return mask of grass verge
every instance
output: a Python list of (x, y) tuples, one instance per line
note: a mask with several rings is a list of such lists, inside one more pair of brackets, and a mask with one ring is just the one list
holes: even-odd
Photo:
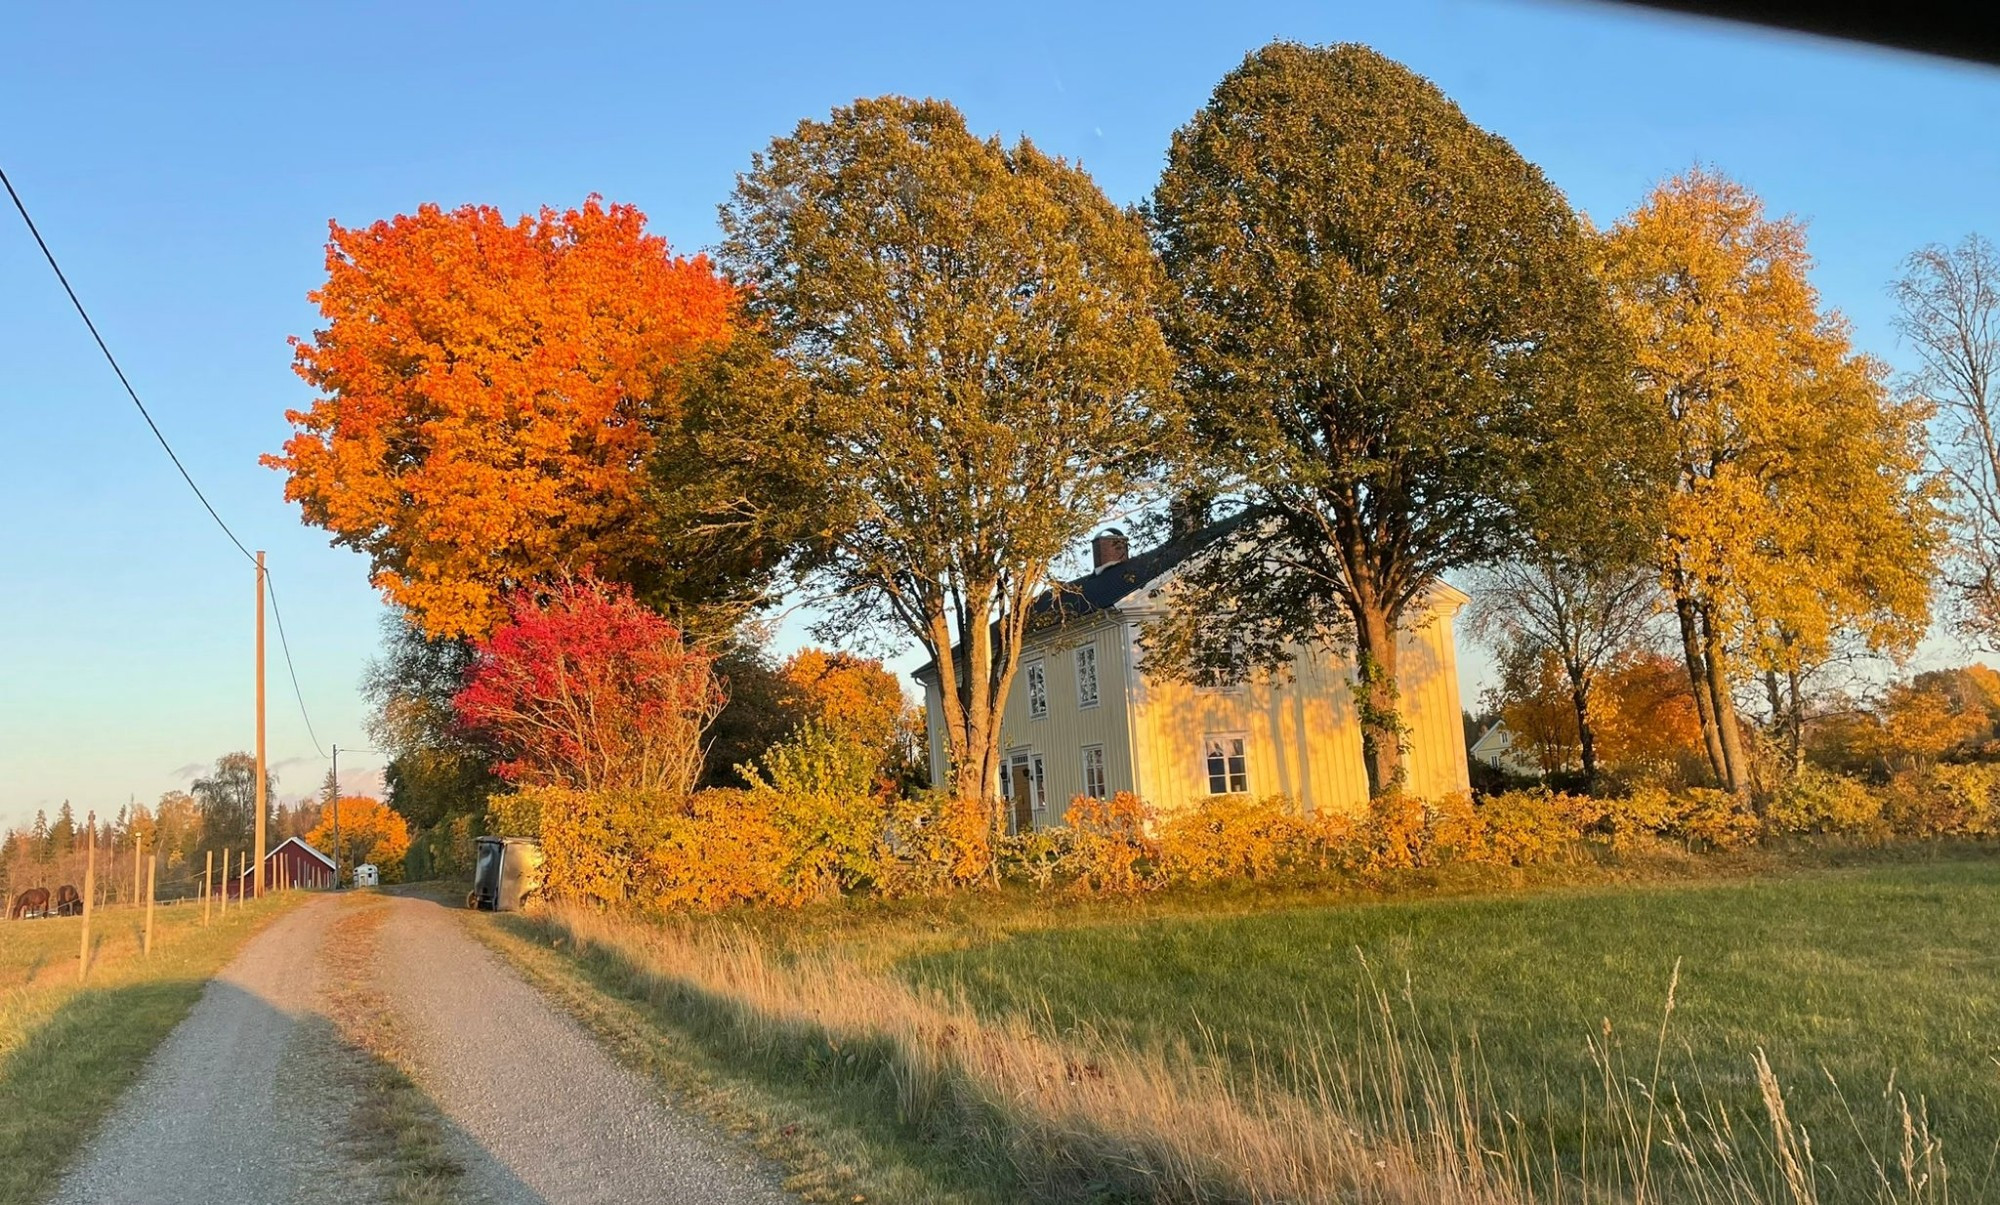
[(499, 943), (635, 1061), (652, 1064), (712, 1108), (740, 1111), (771, 1152), (813, 1170), (804, 1188), (826, 1200), (847, 1189), (881, 1200), (1169, 1201), (1937, 1201), (1978, 1198), (1992, 1184), (2000, 942), (1983, 930), (2000, 898), (2000, 864), (1984, 856), (1859, 869), (1803, 869), (1695, 883), (1598, 883), (1520, 895), (1452, 897), (1461, 884), (1435, 883), (1435, 899), (1361, 905), (1276, 896), (1157, 899), (1136, 907), (990, 899), (929, 912), (855, 907), (799, 918), (650, 923), (572, 911), (509, 925)]
[(81, 918), (0, 922), (0, 1204), (40, 1200), (136, 1076), (153, 1050), (189, 1012), (208, 981), (256, 931), (305, 898), (297, 893), (282, 893), (239, 907), (205, 928), (198, 905), (157, 908), (152, 957), (142, 955), (143, 909), (109, 907), (93, 914), (89, 977), (77, 981)]

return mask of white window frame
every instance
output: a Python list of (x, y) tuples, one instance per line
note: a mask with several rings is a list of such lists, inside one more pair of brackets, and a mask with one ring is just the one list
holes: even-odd
[(1048, 697), (1046, 668), (1043, 660), (1037, 659), (1026, 663), (1023, 669), (1029, 717), (1033, 719), (1047, 718), (1048, 710)]
[[(1074, 650), (1072, 659), (1076, 682), (1078, 705), (1079, 709), (1097, 708), (1101, 699), (1101, 682), (1095, 644), (1085, 644)], [(1091, 690), (1087, 697), (1084, 692), (1086, 679), (1085, 666), (1087, 661), (1088, 667), (1088, 682)]]
[(1008, 751), (1004, 760), (1001, 778), (1001, 795), (1009, 806), (1009, 814), (1012, 815), (1013, 795), (1013, 771), (1018, 766), (1025, 766), (1029, 771), (1033, 795), (1032, 806), (1036, 813), (1047, 813), (1047, 782), (1044, 756), (1032, 747)]
[[(1103, 800), (1109, 797), (1107, 768), (1104, 744), (1085, 745), (1081, 750), (1083, 794), (1087, 797)], [(1093, 771), (1096, 781), (1092, 783)]]
[[(1250, 780), (1248, 772), (1248, 735), (1242, 732), (1206, 733), (1202, 739), (1200, 769), (1209, 796), (1250, 793)], [(1213, 762), (1221, 760), (1221, 769), (1218, 774)], [(1215, 790), (1219, 778), (1224, 790)], [(1239, 764), (1235, 767), (1230, 766), (1232, 761)]]

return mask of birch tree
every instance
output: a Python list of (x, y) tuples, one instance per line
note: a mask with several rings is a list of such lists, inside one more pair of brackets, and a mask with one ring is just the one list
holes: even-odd
[(2000, 413), (2000, 259), (1990, 241), (1974, 233), (1953, 247), (1930, 245), (1911, 255), (1894, 290), (1899, 304), (1898, 327), (1917, 355), (1920, 365), (1911, 382), (1915, 393), (1939, 411), (1943, 438), (1940, 460), (1953, 488), (1955, 540), (1946, 573), (1959, 628), (1989, 650), (2000, 648)]

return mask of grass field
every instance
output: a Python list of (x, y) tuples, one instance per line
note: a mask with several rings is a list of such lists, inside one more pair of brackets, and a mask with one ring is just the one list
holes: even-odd
[(79, 918), (0, 922), (0, 1205), (38, 1201), (139, 1071), (147, 1056), (193, 1006), (205, 983), (252, 933), (304, 895), (286, 893), (230, 910), (226, 919), (204, 929), (199, 906), (156, 907), (153, 956), (141, 957), (142, 909), (104, 908), (93, 915), (89, 978), (78, 983)]
[(1733, 866), (1695, 881), (1612, 881), (1445, 897), (1465, 884), (1430, 883), (1431, 899), (1332, 901), (1282, 893), (1164, 896), (1130, 904), (994, 897), (653, 923), (572, 912), (515, 925), (514, 953), (632, 1059), (764, 1139), (814, 1199), (892, 1201), (1340, 1201), (1508, 1203), (1571, 1201), (1918, 1202), (1995, 1199), (2000, 1074), (2000, 859), (1976, 849), (1848, 867), (1852, 853)]
[(1923, 1110), (1964, 1190), (1991, 1187), (2000, 1113), (2000, 862), (1988, 859), (1806, 874), (1775, 880), (1568, 890), (1516, 897), (1420, 901), (1042, 930), (906, 962), (913, 981), (962, 993), (984, 1017), (1028, 1017), (1042, 1032), (1146, 1049), (1184, 1043), (1214, 1054), (1245, 1087), (1291, 1050), (1355, 1050), (1373, 1039), (1386, 996), (1402, 1029), (1466, 1056), (1494, 1105), (1577, 1157), (1606, 1047), (1616, 1068), (1650, 1080), (1670, 984), (1679, 970), (1661, 1077), (1687, 1097), (1721, 1105), (1756, 1124), (1765, 1114), (1753, 1068), (1761, 1050), (1784, 1090), (1791, 1120), (1807, 1133), (1829, 1196), (1873, 1183), (1872, 1158), (1897, 1159), (1901, 1117), (1880, 1105), (1889, 1085)]

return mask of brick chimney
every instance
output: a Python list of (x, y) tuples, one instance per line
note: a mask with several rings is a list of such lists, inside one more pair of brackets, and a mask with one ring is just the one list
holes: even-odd
[(1117, 528), (1110, 528), (1096, 536), (1092, 541), (1093, 571), (1101, 570), (1111, 565), (1127, 560), (1129, 555), (1129, 541), (1124, 532)]

